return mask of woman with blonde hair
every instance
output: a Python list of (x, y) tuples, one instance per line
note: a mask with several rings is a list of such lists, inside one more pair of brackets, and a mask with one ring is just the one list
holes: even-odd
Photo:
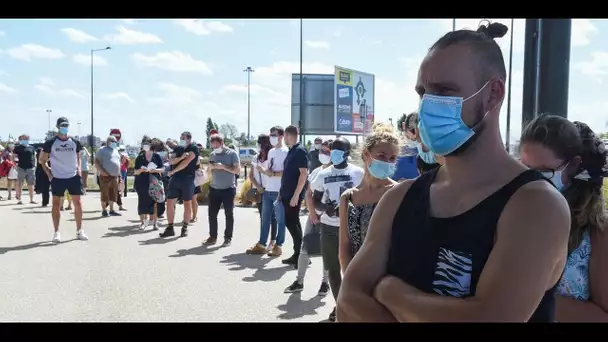
[(553, 115), (543, 115), (533, 120), (523, 131), (520, 141), (520, 156), (523, 164), (544, 174), (567, 199), (571, 213), (571, 226), (566, 267), (557, 288), (555, 317), (558, 322), (608, 322), (608, 243), (608, 215), (602, 189), (604, 181), (608, 175), (608, 152), (603, 142), (586, 124), (579, 122), (571, 122), (565, 118)]

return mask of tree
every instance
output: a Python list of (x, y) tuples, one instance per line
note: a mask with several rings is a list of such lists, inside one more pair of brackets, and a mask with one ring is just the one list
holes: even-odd
[(209, 149), (211, 148), (209, 139), (211, 134), (210, 135), (211, 130), (215, 129), (215, 126), (211, 118), (208, 118), (206, 124), (206, 138), (207, 136), (206, 143), (206, 148)]
[(220, 126), (218, 131), (223, 135), (225, 139), (233, 140), (239, 136), (237, 127), (233, 124), (229, 123), (225, 123)]

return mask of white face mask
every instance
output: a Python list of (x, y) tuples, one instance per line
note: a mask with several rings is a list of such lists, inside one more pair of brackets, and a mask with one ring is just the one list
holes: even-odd
[(320, 152), (319, 156), (319, 160), (321, 163), (321, 164), (325, 165), (329, 164), (331, 159), (329, 155), (321, 154)]
[(322, 145), (320, 144), (315, 144), (314, 147), (316, 150), (320, 150)]
[(146, 152), (150, 150), (150, 145), (143, 145), (142, 147), (145, 152), (146, 150)]
[(279, 142), (279, 138), (277, 137), (273, 136), (271, 137), (270, 138), (270, 143), (272, 146), (276, 146), (278, 143)]
[(222, 153), (223, 151), (223, 147), (220, 147), (216, 148), (213, 150), (216, 154), (218, 153)]

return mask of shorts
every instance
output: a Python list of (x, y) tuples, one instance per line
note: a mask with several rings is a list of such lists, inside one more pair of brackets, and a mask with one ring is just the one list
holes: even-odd
[(35, 185), (35, 168), (25, 169), (18, 167), (17, 166), (18, 181), (22, 183), (25, 181), (27, 182), (28, 186), (32, 185), (31, 186)]
[(194, 189), (194, 194), (198, 194), (202, 192), (202, 190), (201, 186), (196, 186)]
[(169, 183), (166, 195), (167, 199), (178, 199), (184, 201), (190, 201), (194, 195), (195, 191), (194, 180), (194, 175), (187, 175), (183, 176), (181, 175), (177, 177), (171, 177)]
[(118, 199), (118, 191), (119, 193), (118, 184), (118, 176), (99, 176), (101, 199), (102, 202), (116, 202)]
[(65, 179), (55, 178), (51, 179), (51, 192), (54, 197), (64, 197), (66, 192), (72, 196), (79, 196), (83, 194), (81, 179), (79, 175), (73, 176), (75, 177)]

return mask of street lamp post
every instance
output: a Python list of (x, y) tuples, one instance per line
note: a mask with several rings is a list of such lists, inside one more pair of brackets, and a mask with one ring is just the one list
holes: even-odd
[(108, 47), (101, 49), (92, 49), (90, 52), (90, 82), (91, 80), (90, 86), (91, 90), (90, 91), (90, 106), (91, 104), (90, 112), (91, 130), (89, 140), (89, 144), (91, 149), (92, 159), (93, 161), (95, 152), (94, 147), (94, 53), (101, 51), (109, 50), (112, 48), (108, 46)]
[(508, 77), (507, 104), (506, 129), (506, 151), (510, 153), (510, 140), (511, 118), (511, 101), (512, 79), (512, 66), (513, 52), (514, 22), (514, 18), (511, 19), (510, 36), (509, 63)]
[(255, 70), (250, 67), (248, 67), (242, 71), (247, 73), (247, 104), (248, 108), (247, 111), (248, 115), (247, 122), (247, 141), (251, 140), (250, 129), (251, 112), (250, 99), (250, 93), (251, 77), (251, 73), (255, 71)]
[(81, 122), (79, 121), (77, 122), (78, 128), (78, 136), (80, 142), (81, 134)]
[(456, 29), (456, 18), (453, 18), (452, 23), (452, 31), (455, 31)]
[(304, 92), (303, 77), (303, 17), (300, 20), (300, 62), (299, 85), (299, 120), (300, 140), (300, 144), (304, 144), (304, 131), (303, 127), (306, 122), (303, 122), (304, 112), (304, 101), (303, 96)]
[(51, 130), (51, 116), (52, 110), (50, 109), (46, 109), (46, 111), (48, 118), (48, 127), (47, 134), (48, 136), (48, 132), (52, 131)]

